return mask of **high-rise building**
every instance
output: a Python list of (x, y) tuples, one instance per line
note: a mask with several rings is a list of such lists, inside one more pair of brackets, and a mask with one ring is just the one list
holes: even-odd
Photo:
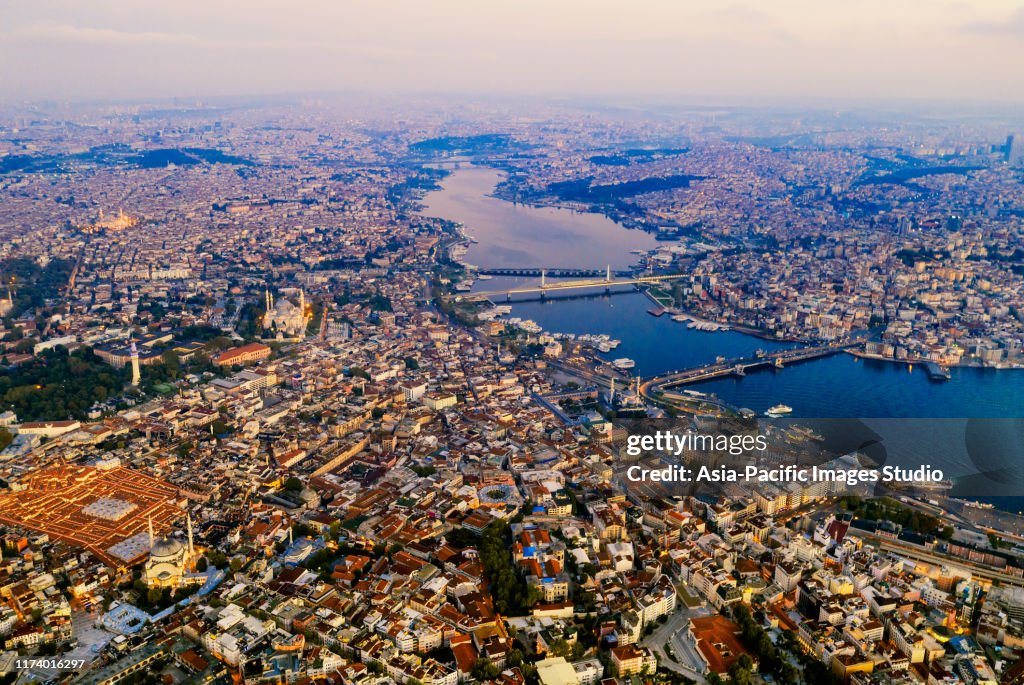
[(1006, 150), (1006, 159), (1009, 164), (1015, 165), (1024, 163), (1024, 135), (1017, 134), (1008, 136), (1005, 148)]

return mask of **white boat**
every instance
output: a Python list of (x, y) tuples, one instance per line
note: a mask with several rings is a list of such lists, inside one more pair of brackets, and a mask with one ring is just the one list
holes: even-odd
[(627, 358), (620, 358), (613, 361), (612, 364), (615, 368), (622, 369), (630, 369), (635, 367), (635, 361), (631, 359)]
[(486, 281), (487, 280), (492, 280), (493, 276), (489, 274), (477, 274), (477, 279)]
[(770, 408), (766, 411), (766, 415), (770, 417), (780, 417), (793, 413), (793, 408), (784, 404), (779, 404)]

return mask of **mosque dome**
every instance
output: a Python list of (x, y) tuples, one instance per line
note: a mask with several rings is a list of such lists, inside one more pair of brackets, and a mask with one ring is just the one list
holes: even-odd
[(311, 488), (307, 486), (300, 493), (300, 498), (305, 505), (310, 506), (316, 506), (320, 503), (320, 498), (317, 492)]
[(150, 558), (154, 561), (164, 559), (173, 559), (178, 557), (181, 553), (184, 547), (182, 542), (174, 538), (165, 537), (156, 541), (151, 550)]

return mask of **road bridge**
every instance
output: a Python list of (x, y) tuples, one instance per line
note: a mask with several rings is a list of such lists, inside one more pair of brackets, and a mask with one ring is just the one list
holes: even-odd
[(537, 285), (526, 285), (502, 290), (465, 293), (457, 297), (457, 300), (466, 301), (490, 300), (503, 298), (510, 299), (513, 295), (524, 294), (539, 294), (543, 295), (583, 289), (598, 288), (603, 288), (607, 290), (613, 287), (632, 285), (652, 285), (664, 282), (688, 278), (689, 274), (635, 276), (624, 278), (613, 278), (610, 269), (607, 269), (604, 278), (590, 278), (581, 280), (563, 281), (552, 283), (546, 282), (547, 270), (541, 270), (541, 283)]
[(769, 354), (728, 360), (722, 359), (713, 363), (665, 373), (647, 380), (641, 384), (641, 394), (648, 399), (655, 399), (653, 395), (662, 393), (667, 389), (728, 376), (743, 376), (749, 371), (768, 367), (782, 368), (786, 365), (833, 355), (860, 344), (860, 340), (843, 343), (833, 343), (822, 345), (782, 350)]

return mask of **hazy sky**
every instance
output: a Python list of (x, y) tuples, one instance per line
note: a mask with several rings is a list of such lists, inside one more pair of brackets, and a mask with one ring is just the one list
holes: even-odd
[(390, 93), (423, 92), (632, 95), (730, 99), (801, 96), (832, 98), (906, 98), (1024, 102), (1024, 0), (410, 0), (0, 0), (0, 100), (158, 97), (261, 94), (354, 89)]

